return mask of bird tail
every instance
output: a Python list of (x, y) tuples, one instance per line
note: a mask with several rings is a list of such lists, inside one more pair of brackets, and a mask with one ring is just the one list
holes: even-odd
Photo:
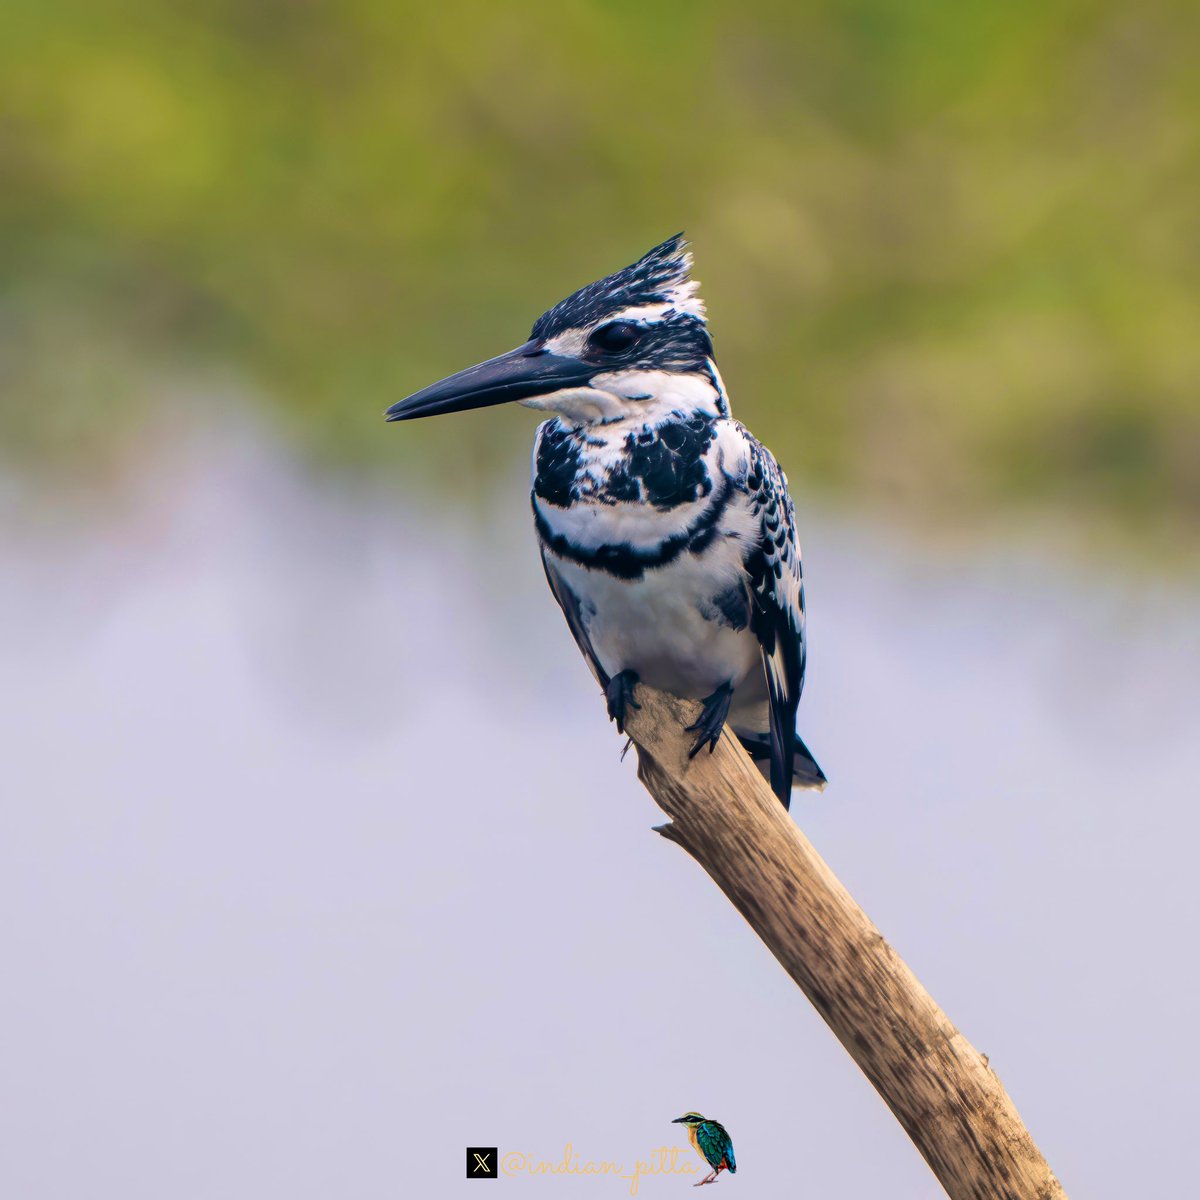
[[(793, 761), (793, 785), (806, 790), (824, 791), (827, 781), (826, 776), (798, 734), (795, 739), (795, 747)], [(769, 779), (771, 756), (771, 743), (769, 734), (753, 734), (735, 730), (738, 738), (764, 777)]]

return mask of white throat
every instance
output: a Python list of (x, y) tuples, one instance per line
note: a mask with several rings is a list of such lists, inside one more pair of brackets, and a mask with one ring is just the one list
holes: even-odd
[(634, 419), (653, 424), (674, 412), (721, 417), (723, 395), (708, 376), (701, 374), (632, 369), (605, 373), (595, 376), (587, 386), (564, 389), (519, 401), (523, 406), (542, 411), (554, 412), (573, 425)]

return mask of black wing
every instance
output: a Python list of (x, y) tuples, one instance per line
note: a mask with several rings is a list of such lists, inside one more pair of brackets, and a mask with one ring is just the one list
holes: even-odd
[(549, 561), (544, 548), (541, 552), (542, 563), (549, 586), (565, 617), (569, 628), (577, 644), (602, 688), (606, 690), (611, 680), (600, 664), (592, 646), (582, 619), (579, 600)]
[(749, 450), (749, 468), (744, 485), (751, 501), (751, 512), (758, 520), (759, 540), (745, 560), (753, 600), (751, 624), (761, 646), (768, 686), (770, 717), (770, 779), (772, 788), (785, 807), (789, 807), (797, 743), (796, 716), (805, 675), (805, 626), (804, 595), (800, 551), (795, 529), (794, 507), (787, 488), (787, 480), (771, 453), (739, 424)]

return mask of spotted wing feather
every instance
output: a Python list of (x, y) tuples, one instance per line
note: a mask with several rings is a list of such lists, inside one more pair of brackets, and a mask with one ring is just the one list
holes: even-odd
[(751, 514), (757, 521), (758, 540), (744, 560), (752, 595), (752, 627), (760, 643), (768, 686), (770, 717), (770, 785), (786, 808), (789, 804), (796, 747), (796, 715), (805, 675), (805, 610), (800, 548), (796, 534), (794, 509), (785, 476), (770, 452), (739, 424), (748, 449), (749, 463), (744, 485), (751, 502)]

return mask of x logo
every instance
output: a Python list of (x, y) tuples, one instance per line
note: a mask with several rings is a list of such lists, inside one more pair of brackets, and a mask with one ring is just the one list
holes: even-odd
[(468, 1147), (466, 1153), (468, 1178), (486, 1178), (491, 1179), (498, 1178), (498, 1148), (480, 1148)]

